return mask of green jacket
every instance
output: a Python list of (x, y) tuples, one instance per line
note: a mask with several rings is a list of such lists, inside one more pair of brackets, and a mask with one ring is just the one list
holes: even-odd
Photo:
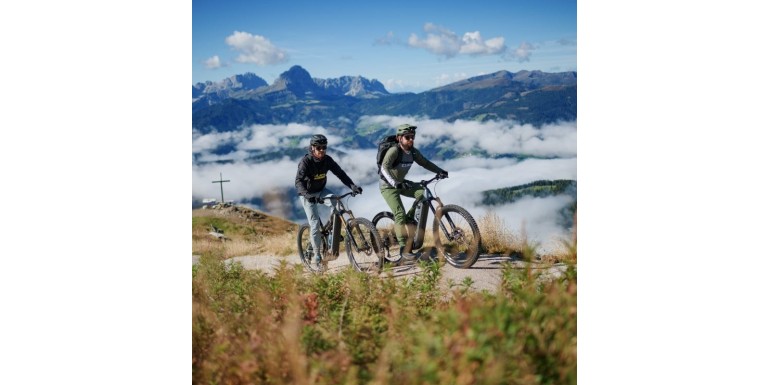
[[(401, 150), (400, 146), (397, 145), (390, 148), (385, 155), (381, 167), (381, 173), (380, 188), (394, 188), (397, 183), (403, 183), (413, 163), (415, 163), (430, 171), (437, 173), (444, 172), (441, 168), (428, 160), (414, 147), (408, 153)], [(401, 151), (401, 159), (398, 164), (394, 164), (398, 159), (398, 151)]]

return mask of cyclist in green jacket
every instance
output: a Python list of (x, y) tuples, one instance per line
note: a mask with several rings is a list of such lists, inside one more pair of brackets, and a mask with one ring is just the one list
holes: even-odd
[(406, 234), (404, 225), (408, 223), (415, 223), (414, 216), (414, 207), (406, 214), (400, 195), (411, 197), (415, 199), (420, 199), (424, 193), (423, 187), (416, 183), (405, 179), (413, 163), (417, 164), (430, 171), (437, 173), (443, 178), (448, 177), (448, 172), (426, 159), (414, 145), (416, 126), (409, 124), (398, 125), (396, 134), (397, 144), (388, 149), (384, 156), (380, 171), (380, 192), (394, 215), (395, 229), (396, 236), (400, 246), (400, 255), (407, 260), (414, 260), (420, 255), (411, 252), (413, 250), (406, 250)]

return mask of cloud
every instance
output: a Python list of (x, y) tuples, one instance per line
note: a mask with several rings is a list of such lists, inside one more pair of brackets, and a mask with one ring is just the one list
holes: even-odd
[(401, 40), (397, 38), (393, 32), (391, 31), (390, 31), (384, 36), (376, 39), (373, 45), (377, 46), (378, 45), (384, 45), (401, 44)]
[(435, 83), (437, 86), (441, 86), (462, 80), (467, 79), (469, 76), (465, 73), (457, 73), (453, 74), (442, 74), (435, 78)]
[(212, 57), (205, 60), (203, 64), (204, 64), (205, 68), (210, 69), (215, 69), (220, 68), (223, 66), (218, 55), (216, 55)]
[(192, 148), (193, 154), (206, 152), (208, 151), (212, 151), (221, 146), (231, 143), (241, 141), (247, 133), (240, 130), (220, 133), (218, 132), (213, 132), (206, 135), (202, 135), (196, 132), (193, 133)]
[(532, 44), (526, 42), (522, 42), (519, 47), (512, 51), (509, 55), (515, 60), (522, 62), (528, 62), (532, 52), (535, 48)]
[(539, 128), (527, 123), (523, 125), (513, 121), (491, 121), (485, 122), (458, 120), (451, 122), (435, 119), (394, 116), (366, 116), (361, 119), (361, 125), (377, 125), (393, 127), (403, 123), (412, 123), (418, 126), (416, 134), (416, 143), (422, 145), (433, 142), (443, 143), (461, 152), (471, 152), (476, 149), (483, 150), (491, 154), (515, 154), (548, 157), (572, 157), (576, 156), (577, 129), (575, 121), (547, 124)]
[[(528, 62), (532, 53), (537, 47), (528, 42), (523, 42), (516, 48), (507, 48), (504, 37), (496, 37), (485, 40), (479, 31), (467, 32), (460, 36), (448, 29), (431, 23), (425, 23), (424, 28), (425, 36), (421, 38), (416, 34), (412, 33), (408, 39), (407, 46), (424, 49), (434, 54), (442, 56), (447, 59), (460, 55), (476, 56), (491, 55), (499, 55), (506, 60), (514, 60), (520, 62)], [(383, 40), (390, 44), (391, 40)]]
[(503, 226), (516, 236), (526, 233), (529, 242), (537, 245), (537, 249), (541, 252), (555, 251), (561, 248), (560, 240), (571, 240), (570, 229), (564, 228), (563, 208), (571, 204), (573, 199), (566, 195), (544, 198), (523, 198), (514, 203), (491, 207), (479, 206), (466, 207), (477, 221), (491, 211), (503, 222)]
[(220, 198), (220, 186), (211, 182), (218, 179), (221, 172), (224, 179), (232, 181), (223, 185), (224, 200), (246, 200), (256, 197), (261, 197), (276, 190), (282, 190), (286, 187), (292, 186), (297, 167), (297, 162), (286, 158), (267, 163), (251, 163), (239, 162), (223, 164), (212, 164), (194, 165), (192, 175), (193, 197), (208, 198)]
[(503, 37), (496, 37), (488, 40), (484, 40), (479, 31), (467, 32), (461, 37), (456, 34), (452, 31), (443, 27), (430, 23), (426, 23), (423, 29), (426, 34), (422, 39), (412, 32), (407, 43), (410, 47), (422, 48), (430, 52), (447, 58), (451, 58), (459, 54), (473, 56), (503, 54), (506, 50), (505, 42)]
[(225, 39), (225, 43), (241, 54), (234, 59), (240, 63), (250, 63), (262, 66), (283, 63), (288, 61), (288, 54), (280, 48), (276, 47), (266, 38), (259, 35), (255, 35), (245, 32), (236, 31)]
[(382, 82), (386, 89), (390, 92), (408, 92), (412, 91), (419, 90), (424, 87), (422, 83), (418, 81), (414, 82), (405, 81), (400, 79), (387, 79)]
[[(248, 157), (249, 152), (269, 150), (281, 150), (289, 148), (305, 148), (309, 143), (309, 138), (314, 134), (322, 134), (326, 136), (331, 147), (343, 141), (341, 137), (329, 134), (328, 130), (323, 127), (294, 123), (284, 125), (271, 125), (253, 124), (236, 131), (220, 132), (215, 131), (204, 135), (196, 131), (193, 132), (192, 153), (198, 163), (217, 161), (235, 161), (242, 160)], [(222, 148), (235, 150), (227, 153), (222, 153)]]
[(500, 37), (493, 38), (485, 41), (482, 38), (480, 32), (477, 31), (473, 32), (465, 33), (462, 39), (463, 44), (460, 48), (460, 54), (479, 55), (497, 54), (503, 52), (505, 48), (504, 38)]
[[(431, 187), (445, 204), (453, 203), (465, 207), (478, 221), (491, 209), (502, 219), (516, 235), (524, 228), (529, 236), (543, 247), (559, 237), (568, 238), (568, 232), (561, 223), (561, 210), (571, 198), (564, 196), (524, 199), (508, 205), (486, 206), (481, 204), (483, 191), (529, 183), (536, 180), (577, 179), (576, 122), (563, 122), (536, 127), (509, 121), (488, 122), (462, 121), (448, 122), (423, 117), (378, 115), (362, 117), (357, 126), (393, 127), (406, 122), (418, 125), (416, 147), (442, 142), (459, 150), (466, 151), (482, 149), (492, 154), (523, 154), (544, 157), (524, 159), (510, 156), (491, 158), (468, 156), (451, 159), (430, 159), (449, 172), (451, 177)], [(311, 135), (317, 133), (325, 134), (329, 141), (329, 153), (356, 184), (363, 187), (365, 193), (346, 202), (356, 215), (370, 219), (378, 212), (388, 209), (379, 191), (379, 178), (376, 172), (375, 149), (348, 148), (341, 137), (330, 133), (324, 127), (294, 123), (282, 125), (249, 125), (236, 131), (193, 135), (193, 170), (192, 199), (220, 198), (219, 184), (211, 183), (221, 175), (232, 182), (223, 185), (225, 200), (246, 201), (256, 198), (266, 201), (269, 197), (285, 203), (281, 205), (266, 204), (258, 209), (280, 216), (290, 215), (286, 207), (297, 206), (293, 183), (300, 157), (283, 157), (274, 161), (257, 163), (247, 160), (251, 155), (269, 152), (281, 153), (290, 148), (305, 148)], [(432, 177), (431, 173), (415, 164), (407, 177), (414, 182)], [(336, 192), (347, 191), (336, 176), (330, 174), (327, 187)], [(413, 200), (403, 197), (404, 205), (410, 205)]]

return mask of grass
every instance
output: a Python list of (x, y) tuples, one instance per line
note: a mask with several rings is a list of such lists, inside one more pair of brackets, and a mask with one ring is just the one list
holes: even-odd
[[(422, 262), (422, 273), (401, 279), (381, 278), (346, 269), (336, 274), (308, 274), (298, 265), (283, 264), (270, 274), (255, 270), (245, 270), (239, 263), (225, 264), (223, 259), (257, 252), (282, 255), (295, 253), (296, 225), (267, 216), (256, 218), (254, 212), (212, 210), (193, 212), (193, 251), (199, 250), (200, 260), (192, 269), (192, 371), (194, 384), (429, 384), (575, 384), (577, 372), (577, 293), (576, 242), (564, 242), (567, 272), (557, 279), (541, 277), (541, 270), (507, 264), (502, 268), (500, 282), (495, 292), (472, 291), (469, 278), (447, 290), (440, 287), (441, 271), (439, 264)], [(492, 212), (479, 221), (484, 249), (526, 255), (534, 250), (523, 231), (514, 237)], [(212, 224), (223, 230), (229, 241), (219, 241), (207, 234)]]
[[(224, 259), (238, 256), (262, 254), (269, 254), (283, 256), (294, 254), (296, 247), (296, 234), (298, 226), (294, 223), (241, 206), (230, 206), (225, 208), (215, 209), (201, 209), (193, 210), (192, 223), (192, 254), (199, 255), (216, 253)], [(223, 240), (218, 239), (209, 234), (213, 225), (219, 228), (227, 239)]]
[(482, 252), (488, 254), (496, 254), (512, 256), (525, 261), (533, 261), (541, 257), (538, 252), (538, 244), (531, 241), (528, 236), (524, 222), (519, 233), (515, 234), (505, 226), (504, 222), (498, 215), (491, 211), (487, 211), (479, 222), (479, 228), (482, 235)]
[(203, 384), (391, 384), (449, 383), (454, 384), (567, 384), (576, 382), (576, 272), (573, 267), (559, 280), (537, 280), (537, 273), (526, 269), (504, 268), (498, 292), (491, 294), (455, 289), (445, 301), (438, 287), (440, 269), (434, 264), (426, 264), (424, 273), (407, 280), (382, 279), (348, 270), (337, 274), (307, 275), (298, 267), (283, 264), (273, 275), (245, 270), (237, 264), (226, 267), (217, 256), (203, 256), (199, 265), (193, 268), (193, 382)]

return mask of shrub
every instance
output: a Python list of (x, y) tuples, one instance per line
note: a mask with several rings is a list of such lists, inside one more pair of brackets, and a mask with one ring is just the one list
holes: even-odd
[(459, 384), (563, 384), (576, 382), (576, 291), (577, 275), (574, 266), (568, 267), (568, 273), (558, 280), (542, 279), (531, 269), (510, 266), (504, 269), (498, 291), (494, 294), (471, 292), (460, 287), (449, 293), (439, 292), (440, 270), (437, 264), (423, 263), (422, 272), (408, 279), (381, 278), (346, 270), (336, 274), (308, 275), (299, 267), (282, 264), (272, 276), (242, 269), (238, 264), (225, 264), (215, 255), (204, 255), (193, 272), (193, 382), (203, 384), (355, 384), (359, 383), (390, 384), (454, 383)]

